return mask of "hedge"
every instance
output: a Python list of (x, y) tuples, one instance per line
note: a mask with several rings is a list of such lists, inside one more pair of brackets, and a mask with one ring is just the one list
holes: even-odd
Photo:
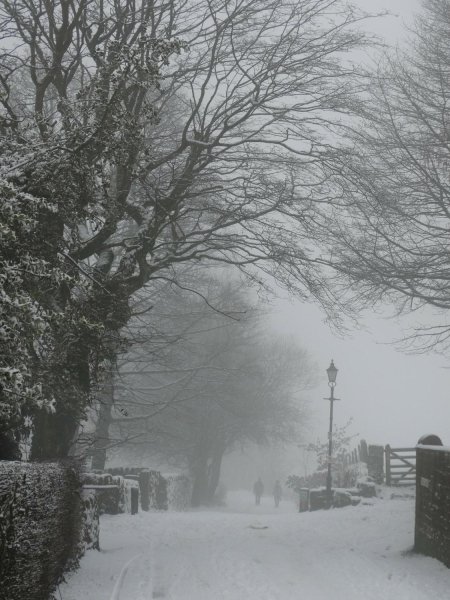
[(80, 557), (86, 548), (98, 547), (98, 516), (95, 499), (91, 496), (83, 498), (77, 465), (68, 462), (60, 463), (28, 463), (0, 461), (0, 600), (49, 600), (52, 596), (66, 571), (76, 568)]
[(86, 551), (92, 549), (99, 550), (99, 506), (98, 497), (96, 493), (89, 490), (83, 490), (82, 497), (82, 508), (83, 512), (82, 517), (82, 525), (80, 539), (80, 543), (78, 549), (78, 557), (80, 558), (84, 555)]
[[(81, 474), (81, 478), (84, 488), (88, 490), (95, 490), (98, 496), (99, 510), (99, 514), (111, 514), (113, 515), (126, 513), (135, 514), (138, 510), (139, 486), (138, 482), (130, 477), (138, 479), (138, 476), (130, 476), (112, 475), (109, 473), (101, 473), (90, 471)], [(134, 508), (132, 499), (133, 495), (135, 495)]]
[(139, 483), (139, 488), (142, 511), (155, 510), (165, 510), (183, 511), (187, 510), (191, 507), (192, 481), (187, 476), (182, 474), (174, 475), (162, 475), (160, 471), (152, 470), (141, 467), (129, 468), (131, 467), (108, 467), (107, 472), (104, 473), (100, 471), (95, 473), (83, 474), (85, 483), (100, 483), (104, 485), (111, 482), (108, 478), (112, 476), (112, 481), (118, 481), (118, 477), (124, 477), (126, 481), (134, 480)]
[(169, 510), (178, 511), (186, 511), (191, 508), (192, 484), (192, 480), (185, 475), (181, 474), (179, 475), (171, 475), (165, 476), (167, 483), (167, 488), (168, 506)]

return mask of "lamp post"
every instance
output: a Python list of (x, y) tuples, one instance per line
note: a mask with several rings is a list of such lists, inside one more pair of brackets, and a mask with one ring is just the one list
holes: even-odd
[(334, 388), (336, 385), (336, 379), (338, 370), (335, 366), (332, 359), (330, 366), (326, 370), (328, 377), (328, 384), (331, 390), (330, 397), (325, 399), (330, 401), (330, 418), (328, 438), (329, 440), (328, 467), (326, 485), (326, 496), (327, 508), (330, 508), (332, 504), (332, 480), (331, 471), (332, 451), (333, 419), (333, 402), (338, 399), (334, 397)]

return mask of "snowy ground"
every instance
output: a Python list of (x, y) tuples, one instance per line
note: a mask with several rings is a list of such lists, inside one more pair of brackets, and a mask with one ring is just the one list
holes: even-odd
[(228, 492), (228, 508), (220, 510), (202, 510), (186, 513), (141, 513), (136, 516), (102, 516), (101, 521), (101, 552), (91, 551), (84, 558), (80, 567), (60, 589), (62, 600), (149, 600), (155, 598), (174, 600), (280, 600), (304, 598), (310, 600), (447, 600), (450, 596), (450, 571), (436, 560), (409, 553), (413, 540), (414, 518), (414, 500), (409, 491), (399, 492), (398, 498), (391, 498), (392, 490), (383, 489), (384, 498), (376, 500), (370, 505), (299, 514), (294, 505), (285, 500), (276, 511), (271, 498), (263, 498), (261, 507), (254, 507), (252, 496), (247, 492)]

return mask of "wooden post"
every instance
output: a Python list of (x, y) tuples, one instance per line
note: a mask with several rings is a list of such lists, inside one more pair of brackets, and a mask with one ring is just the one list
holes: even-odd
[(386, 484), (387, 486), (391, 486), (391, 478), (390, 457), (390, 446), (388, 443), (385, 447), (385, 455), (386, 475)]

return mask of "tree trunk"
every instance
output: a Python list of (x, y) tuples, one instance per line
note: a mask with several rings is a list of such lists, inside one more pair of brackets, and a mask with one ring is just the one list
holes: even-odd
[(56, 410), (53, 414), (45, 409), (40, 409), (34, 418), (34, 424), (33, 435), (30, 454), (30, 460), (52, 460), (66, 458), (69, 454), (71, 447), (73, 438), (78, 426), (78, 422), (72, 412), (64, 406), (57, 406)]
[(0, 460), (19, 461), (21, 460), (21, 452), (18, 440), (14, 434), (14, 431), (11, 431), (10, 424), (0, 420)]
[(194, 481), (191, 502), (192, 506), (196, 507), (207, 504), (208, 496), (208, 488), (207, 465), (207, 456), (205, 455), (198, 459), (194, 467)]
[(104, 470), (106, 461), (107, 451), (109, 444), (109, 429), (112, 418), (112, 407), (114, 403), (114, 374), (111, 368), (106, 378), (100, 397), (100, 403), (98, 419), (95, 431), (95, 443), (93, 452), (91, 469), (95, 469)]
[(212, 462), (210, 466), (208, 485), (207, 494), (208, 504), (212, 505), (214, 501), (214, 497), (220, 480), (221, 465), (223, 457), (224, 451), (222, 448), (219, 448), (214, 451), (213, 456)]

